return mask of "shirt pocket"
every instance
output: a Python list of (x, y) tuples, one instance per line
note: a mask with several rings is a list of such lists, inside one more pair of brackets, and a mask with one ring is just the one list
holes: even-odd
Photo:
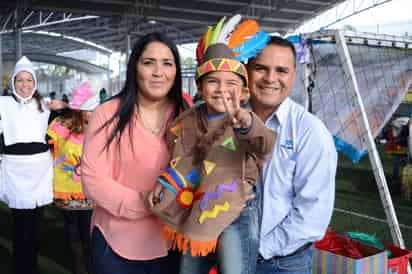
[(282, 161), (281, 167), (280, 169), (282, 173), (281, 175), (284, 179), (288, 181), (292, 181), (295, 172), (296, 162), (297, 161), (290, 159), (284, 159), (286, 160)]
[(293, 193), (293, 179), (296, 165), (296, 161), (289, 159), (279, 159), (279, 163), (276, 168), (273, 172), (274, 177), (272, 182), (269, 182), (270, 186), (269, 187), (270, 191), (273, 196), (277, 196), (285, 198), (291, 196)]

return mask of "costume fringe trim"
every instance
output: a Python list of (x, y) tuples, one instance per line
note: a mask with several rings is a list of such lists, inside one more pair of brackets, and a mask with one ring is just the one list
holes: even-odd
[(86, 198), (84, 194), (82, 193), (76, 193), (58, 192), (54, 192), (54, 199), (57, 200), (62, 200), (66, 202), (67, 202), (71, 200), (85, 200)]
[(191, 256), (205, 256), (210, 253), (215, 252), (217, 243), (217, 239), (209, 241), (200, 241), (191, 239), (184, 235), (178, 232), (174, 229), (167, 225), (163, 225), (163, 236), (168, 240), (172, 241), (172, 249), (181, 251), (184, 255), (190, 250)]

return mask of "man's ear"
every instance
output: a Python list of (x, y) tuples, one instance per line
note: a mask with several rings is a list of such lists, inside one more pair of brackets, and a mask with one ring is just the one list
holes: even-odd
[(245, 87), (242, 87), (242, 90), (240, 96), (240, 101), (241, 105), (242, 105), (246, 104), (249, 100), (250, 97), (250, 93), (249, 88)]

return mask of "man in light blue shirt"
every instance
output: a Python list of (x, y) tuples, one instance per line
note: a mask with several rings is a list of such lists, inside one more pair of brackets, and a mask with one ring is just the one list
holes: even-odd
[(331, 218), (334, 203), (335, 181), (337, 162), (337, 155), (331, 134), (320, 120), (289, 98), (295, 78), (296, 60), (296, 55), (294, 47), (289, 41), (279, 37), (272, 37), (265, 49), (254, 59), (250, 60), (248, 64), (250, 94), (251, 92), (250, 104), (253, 110), (265, 123), (270, 128), (277, 132), (278, 137), (271, 159), (267, 161), (263, 168), (261, 179), (263, 187), (262, 220), (260, 230), (260, 242), (257, 274), (307, 274), (312, 273), (313, 247), (313, 242), (323, 237)]

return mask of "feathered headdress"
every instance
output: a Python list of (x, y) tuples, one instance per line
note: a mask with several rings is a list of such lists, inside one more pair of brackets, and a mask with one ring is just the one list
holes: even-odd
[(242, 22), (239, 14), (232, 17), (225, 23), (226, 17), (223, 17), (214, 28), (210, 27), (208, 29), (199, 41), (196, 51), (198, 66), (196, 73), (196, 81), (209, 72), (218, 71), (231, 71), (240, 75), (247, 86), (247, 72), (245, 66), (240, 62), (245, 62), (250, 58), (255, 57), (266, 45), (270, 38), (269, 34), (260, 30), (258, 23), (254, 20), (249, 19)]

